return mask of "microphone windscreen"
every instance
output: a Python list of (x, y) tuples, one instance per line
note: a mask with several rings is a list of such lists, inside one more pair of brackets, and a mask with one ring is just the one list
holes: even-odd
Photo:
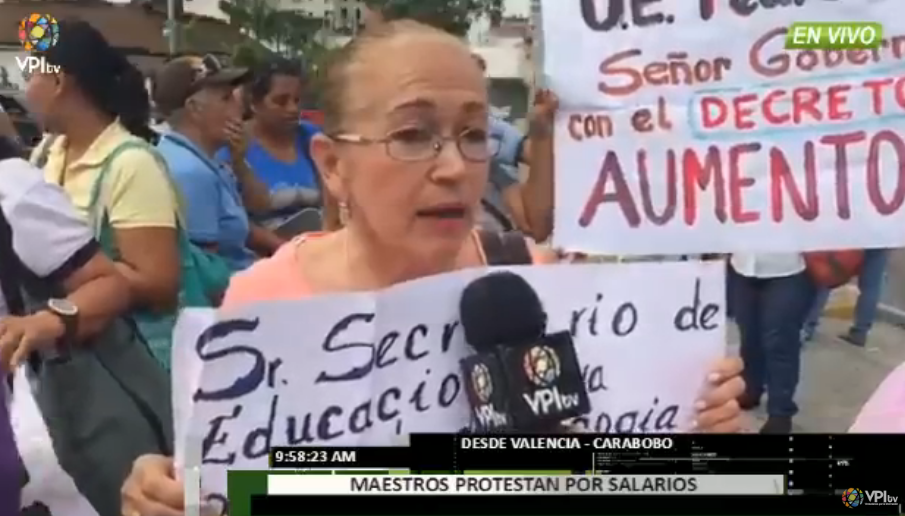
[(497, 346), (521, 344), (540, 337), (545, 333), (547, 317), (537, 293), (525, 279), (519, 275), (508, 271), (501, 271), (488, 274), (473, 281), (464, 289), (460, 302), (460, 318), (466, 341), (477, 351), (488, 351)]

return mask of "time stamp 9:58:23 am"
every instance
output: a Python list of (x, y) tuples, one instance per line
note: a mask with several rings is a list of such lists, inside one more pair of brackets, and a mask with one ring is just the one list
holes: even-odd
[(317, 448), (274, 448), (270, 454), (270, 466), (275, 468), (296, 466), (319, 467), (338, 467), (355, 465), (357, 461), (357, 450), (342, 449), (336, 450), (328, 450)]

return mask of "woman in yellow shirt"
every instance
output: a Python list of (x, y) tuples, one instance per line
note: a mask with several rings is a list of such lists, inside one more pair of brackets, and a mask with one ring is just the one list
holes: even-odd
[[(29, 78), (26, 90), (28, 100), (48, 131), (57, 135), (37, 147), (33, 161), (43, 161), (46, 179), (63, 187), (75, 205), (99, 231), (104, 216), (110, 229), (110, 247), (114, 248), (116, 265), (129, 284), (138, 308), (167, 314), (176, 309), (180, 278), (180, 262), (177, 241), (177, 197), (165, 169), (145, 145), (119, 149), (124, 144), (153, 138), (153, 133), (148, 127), (150, 107), (142, 75), (120, 52), (112, 48), (96, 28), (83, 21), (60, 21), (60, 42), (38, 56), (57, 69), (57, 73), (38, 73)], [(96, 202), (92, 207), (93, 189), (105, 168)]]

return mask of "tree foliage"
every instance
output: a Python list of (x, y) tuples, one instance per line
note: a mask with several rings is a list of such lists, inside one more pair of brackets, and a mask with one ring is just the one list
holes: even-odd
[(493, 19), (500, 19), (503, 8), (503, 0), (365, 0), (368, 7), (380, 13), (383, 19), (387, 20), (402, 19), (413, 19), (426, 24), (431, 25), (456, 35), (461, 36), (466, 35), (473, 21), (481, 15), (488, 15)]
[(286, 11), (278, 10), (265, 0), (220, 0), (219, 5), (220, 9), (229, 17), (229, 24), (246, 33), (255, 40), (279, 54), (296, 55), (305, 50), (306, 45), (315, 39), (316, 34), (323, 24), (323, 20), (292, 11)]
[[(218, 5), (222, 12), (228, 16), (230, 25), (250, 38), (246, 42), (230, 49), (233, 65), (251, 68), (263, 60), (276, 55), (291, 59), (296, 59), (303, 63), (309, 76), (315, 79), (327, 57), (329, 50), (319, 39), (318, 34), (324, 25), (324, 20), (295, 12), (275, 9), (267, 0), (221, 0)], [(318, 81), (311, 81), (313, 86)]]
[[(219, 7), (228, 18), (228, 23), (237, 31), (249, 37), (243, 43), (223, 50), (232, 56), (232, 61), (236, 66), (253, 67), (264, 59), (276, 55), (292, 59), (299, 59), (313, 73), (322, 61), (327, 50), (318, 39), (318, 31), (323, 27), (323, 20), (295, 12), (277, 10), (265, 0), (220, 0)], [(184, 39), (191, 49), (193, 39), (201, 39), (200, 28), (190, 23), (183, 29)]]

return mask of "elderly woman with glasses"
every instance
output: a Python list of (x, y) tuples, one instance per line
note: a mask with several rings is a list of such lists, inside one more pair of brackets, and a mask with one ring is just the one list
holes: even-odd
[[(341, 230), (317, 236), (305, 235), (284, 246), (273, 256), (234, 276), (223, 306), (227, 309), (251, 302), (380, 289), (405, 281), (485, 264), (484, 254), (474, 229), (487, 179), (492, 150), (488, 142), (488, 101), (482, 73), (465, 46), (453, 36), (410, 21), (399, 21), (369, 29), (343, 48), (327, 75), (324, 134), (315, 136), (311, 149), (326, 188), (348, 208), (348, 221)], [(739, 428), (739, 411), (735, 399), (743, 391), (737, 361), (727, 360), (717, 365), (714, 383), (705, 393), (698, 417), (700, 430), (731, 433)], [(125, 490), (126, 507), (149, 516), (143, 509), (162, 506), (162, 496), (181, 504), (171, 462), (158, 456), (140, 459)], [(535, 263), (550, 261), (550, 257), (532, 247)]]

